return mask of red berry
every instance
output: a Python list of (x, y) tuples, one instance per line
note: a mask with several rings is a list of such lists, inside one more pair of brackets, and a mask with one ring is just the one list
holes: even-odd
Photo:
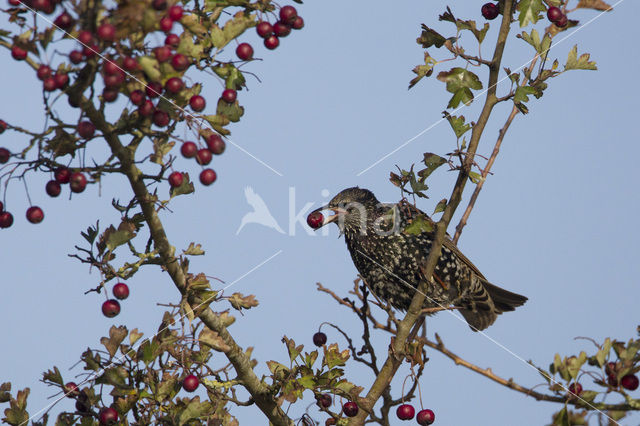
[(128, 71), (134, 71), (138, 69), (138, 63), (134, 58), (130, 57), (124, 57), (123, 60), (123, 68)]
[(134, 90), (134, 91), (130, 93), (129, 97), (132, 103), (137, 106), (141, 106), (145, 101), (146, 98), (144, 92), (141, 91), (143, 90)]
[(124, 81), (124, 79), (123, 75), (115, 74), (108, 74), (103, 77), (103, 78), (105, 86), (109, 88), (119, 88)]
[(26, 217), (29, 222), (35, 224), (40, 223), (44, 218), (44, 214), (41, 208), (37, 206), (32, 206), (27, 209), (26, 213)]
[(110, 299), (106, 301), (105, 301), (102, 306), (102, 311), (105, 316), (109, 318), (112, 318), (116, 316), (120, 313), (120, 305), (118, 301), (114, 299)]
[(152, 120), (155, 125), (159, 127), (166, 127), (169, 123), (170, 120), (167, 112), (160, 110), (155, 110), (152, 116)]
[(21, 0), (9, 0), (9, 5), (14, 6), (20, 6), (22, 4)]
[(637, 389), (640, 383), (640, 382), (637, 376), (633, 374), (628, 374), (624, 376), (623, 376), (621, 380), (621, 384), (625, 389), (630, 390), (632, 391)]
[(313, 342), (316, 346), (320, 346), (324, 345), (327, 341), (327, 337), (325, 333), (324, 333), (320, 331), (313, 335)]
[(182, 173), (177, 171), (173, 171), (169, 176), (168, 180), (171, 187), (177, 187), (181, 186), (184, 180), (184, 177)]
[(108, 407), (101, 410), (99, 414), (99, 421), (100, 425), (115, 425), (118, 419), (118, 414), (116, 410), (110, 407)]
[(171, 77), (166, 81), (165, 85), (165, 89), (169, 92), (173, 94), (177, 94), (178, 93), (185, 87), (184, 83), (180, 78), (176, 77)]
[(225, 89), (222, 94), (222, 98), (225, 102), (229, 103), (233, 103), (235, 102), (237, 98), (237, 94), (236, 90), (232, 89)]
[(97, 29), (97, 37), (101, 40), (107, 42), (111, 42), (115, 40), (116, 34), (116, 28), (113, 24), (109, 23), (102, 23)]
[(205, 99), (201, 96), (199, 95), (195, 95), (190, 98), (189, 102), (190, 106), (194, 111), (199, 112), (205, 109), (206, 103)]
[(167, 1), (165, 0), (153, 0), (152, 3), (153, 10), (154, 9), (158, 11), (165, 10), (167, 7)]
[(608, 375), (607, 384), (608, 382), (609, 386), (614, 387), (614, 388), (618, 387), (618, 381), (616, 375)]
[(397, 417), (401, 420), (409, 420), (413, 419), (415, 414), (415, 410), (413, 406), (409, 404), (403, 404), (397, 407), (396, 413)]
[(209, 168), (203, 170), (200, 174), (199, 179), (202, 184), (207, 186), (212, 184), (216, 180), (217, 176), (214, 170)]
[(169, 18), (174, 21), (178, 21), (182, 18), (183, 14), (183, 8), (179, 5), (174, 5), (169, 8), (168, 13)]
[(562, 28), (566, 27), (568, 23), (568, 19), (566, 15), (564, 13), (556, 22), (555, 20), (555, 25), (561, 28)]
[(12, 57), (16, 60), (22, 60), (26, 59), (27, 55), (27, 51), (18, 46), (13, 46), (11, 49), (11, 53)]
[(108, 59), (103, 63), (102, 68), (105, 74), (116, 74), (120, 72), (120, 68), (117, 63), (111, 60)]
[(287, 24), (281, 21), (278, 21), (273, 25), (274, 33), (277, 37), (285, 37), (290, 34), (291, 30), (291, 27)]
[(41, 64), (43, 65), (40, 65), (37, 71), (37, 78), (42, 81), (52, 76), (52, 69), (47, 65)]
[(307, 223), (311, 228), (316, 229), (321, 228), (324, 222), (324, 217), (322, 213), (320, 212), (313, 212), (307, 216)]
[(83, 59), (83, 55), (81, 51), (77, 50), (72, 50), (69, 54), (69, 58), (70, 60), (73, 64), (77, 64), (81, 63)]
[(55, 80), (53, 77), (47, 77), (43, 82), (43, 89), (48, 92), (54, 91), (56, 89), (56, 85)]
[(223, 153), (226, 147), (226, 144), (218, 134), (213, 133), (207, 137), (206, 141), (208, 149), (215, 155), (219, 155)]
[(359, 409), (356, 403), (352, 401), (348, 401), (350, 402), (346, 402), (343, 406), (343, 413), (348, 417), (353, 417), (357, 415)]
[(577, 383), (571, 383), (568, 388), (569, 393), (578, 396), (581, 394), (583, 389), (581, 384), (576, 382)]
[(13, 218), (12, 214), (6, 211), (0, 213), (0, 228), (9, 228), (13, 223)]
[(171, 57), (171, 51), (170, 47), (166, 46), (159, 46), (161, 47), (156, 47), (154, 50), (154, 54), (158, 62), (164, 62), (168, 61)]
[(129, 295), (129, 287), (124, 283), (117, 283), (113, 288), (112, 292), (114, 297), (118, 299), (122, 300), (126, 299)]
[(280, 9), (279, 15), (281, 21), (290, 24), (292, 24), (295, 19), (297, 16), (297, 11), (294, 6), (286, 5)]
[(416, 419), (417, 423), (422, 426), (426, 426), (432, 424), (435, 420), (435, 415), (433, 411), (429, 409), (424, 409), (419, 412), (418, 413)]
[(614, 375), (615, 377), (617, 370), (617, 364), (614, 362), (608, 362), (605, 366), (605, 371), (607, 375)]
[(5, 148), (0, 148), (0, 164), (3, 164), (8, 162), (11, 154), (10, 151)]
[(165, 39), (164, 44), (173, 48), (177, 48), (180, 42), (180, 38), (177, 34), (171, 33), (167, 35)]
[(499, 14), (499, 9), (497, 5), (493, 3), (487, 3), (482, 6), (481, 11), (483, 17), (488, 20), (492, 20), (496, 18)]
[(560, 19), (564, 14), (562, 12), (558, 7), (552, 6), (547, 10), (547, 16), (549, 20), (550, 21), (554, 23)]
[(6, 122), (4, 120), (0, 120), (0, 134), (1, 134), (6, 130), (8, 126)]
[(262, 38), (266, 38), (272, 35), (273, 33), (273, 27), (269, 22), (265, 21), (261, 21), (256, 27), (257, 34)]
[(66, 87), (69, 82), (69, 76), (65, 73), (57, 73), (53, 76), (56, 87), (56, 88), (61, 89), (65, 87)]
[(332, 399), (330, 395), (328, 394), (322, 394), (316, 397), (318, 405), (324, 408), (326, 408), (330, 407), (332, 403)]
[(236, 49), (236, 54), (238, 58), (244, 61), (246, 61), (252, 59), (254, 51), (251, 45), (247, 43), (240, 43)]
[(74, 22), (73, 18), (65, 11), (57, 17), (54, 21), (54, 24), (62, 29), (67, 30), (72, 27), (72, 26)]
[(200, 165), (207, 165), (211, 162), (212, 158), (212, 153), (206, 148), (203, 148), (197, 151), (196, 160)]
[(89, 139), (90, 138), (94, 135), (95, 131), (95, 126), (89, 121), (83, 121), (79, 123), (78, 122), (77, 129), (79, 136), (85, 139)]
[(102, 93), (102, 97), (104, 101), (109, 103), (114, 102), (116, 101), (119, 94), (119, 93), (118, 89), (112, 88), (104, 88)]
[(94, 44), (93, 44), (89, 46), (85, 46), (82, 50), (83, 57), (90, 58), (96, 55), (100, 52), (100, 49), (98, 45)]
[(173, 26), (173, 20), (171, 20), (168, 16), (164, 16), (164, 17), (160, 19), (159, 24), (160, 30), (166, 33), (170, 31), (172, 31), (171, 30)]
[(4, 211), (4, 205), (0, 200), (0, 213)]
[(61, 191), (61, 185), (55, 180), (52, 180), (48, 181), (45, 187), (46, 193), (51, 197), (56, 197), (60, 195)]
[(143, 117), (149, 117), (154, 113), (155, 109), (155, 107), (152, 101), (148, 100), (145, 100), (143, 104), (139, 106), (138, 111), (139, 115)]
[(71, 191), (75, 193), (82, 193), (85, 189), (87, 184), (87, 180), (83, 173), (79, 172), (75, 172), (71, 174), (69, 182)]
[(267, 49), (272, 50), (276, 49), (279, 45), (279, 39), (277, 36), (273, 35), (268, 37), (264, 40), (264, 44)]
[(54, 10), (54, 6), (51, 0), (33, 0), (32, 5), (35, 9), (43, 12), (47, 14), (51, 14)]
[(190, 66), (190, 62), (189, 59), (184, 55), (179, 53), (174, 55), (173, 56), (171, 60), (171, 64), (174, 69), (178, 71), (182, 71), (186, 69)]
[(89, 45), (93, 43), (93, 37), (92, 33), (86, 30), (80, 30), (78, 34), (77, 38), (79, 42), (83, 45)]
[(161, 95), (163, 90), (162, 85), (158, 82), (149, 82), (145, 88), (145, 92), (146, 94), (149, 98), (153, 98), (157, 97)]
[(61, 184), (64, 184), (69, 183), (72, 172), (69, 169), (65, 167), (61, 167), (61, 168), (56, 169), (54, 173), (54, 177), (57, 182)]
[(192, 158), (196, 156), (198, 150), (197, 146), (194, 142), (188, 141), (181, 146), (181, 154), (186, 158)]
[(192, 392), (196, 390), (198, 388), (199, 384), (199, 380), (195, 375), (191, 374), (190, 374), (183, 379), (183, 383), (182, 385), (184, 390), (188, 392)]
[(73, 398), (79, 395), (79, 388), (75, 382), (69, 382), (64, 385), (64, 389), (65, 395), (69, 398)]
[(292, 29), (297, 30), (299, 30), (303, 28), (304, 26), (304, 21), (302, 17), (298, 16), (296, 18), (291, 25)]

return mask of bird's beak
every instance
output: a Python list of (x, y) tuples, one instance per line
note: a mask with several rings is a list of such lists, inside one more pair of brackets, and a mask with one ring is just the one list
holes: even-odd
[(328, 204), (318, 208), (309, 214), (319, 212), (325, 210), (331, 210), (335, 213), (330, 216), (324, 218), (324, 220), (321, 226), (315, 229), (315, 230), (319, 229), (324, 226), (339, 219), (343, 215), (347, 213), (346, 210), (334, 207), (330, 207)]

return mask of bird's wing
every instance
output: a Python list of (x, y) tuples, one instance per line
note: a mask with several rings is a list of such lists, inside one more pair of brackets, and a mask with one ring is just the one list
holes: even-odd
[[(455, 253), (457, 257), (477, 275), (477, 276), (486, 280), (486, 279), (476, 266), (458, 249), (451, 239), (451, 237), (447, 234), (443, 243), (443, 246)], [(405, 214), (410, 218), (414, 217), (421, 214), (425, 216), (432, 224), (435, 224), (428, 215), (416, 207), (411, 204), (407, 202), (401, 202), (399, 207), (404, 209)]]
[(254, 191), (252, 187), (248, 186), (245, 189), (245, 196), (249, 204), (253, 207), (255, 211), (269, 211), (263, 199)]

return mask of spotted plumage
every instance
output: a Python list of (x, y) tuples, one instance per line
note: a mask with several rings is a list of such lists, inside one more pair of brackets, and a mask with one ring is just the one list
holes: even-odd
[[(371, 191), (355, 187), (343, 190), (332, 199), (329, 204), (318, 210), (331, 209), (337, 213), (326, 219), (324, 223), (335, 222), (344, 235), (347, 246), (357, 270), (376, 296), (388, 302), (395, 308), (406, 311), (411, 302), (418, 284), (426, 279), (424, 267), (432, 245), (433, 233), (419, 229), (416, 231), (406, 227), (419, 220), (430, 222), (428, 216), (407, 202), (392, 204), (380, 203)], [(457, 248), (447, 235), (432, 280), (427, 285), (425, 308), (456, 306), (473, 330), (482, 330), (493, 324), (499, 314), (513, 310), (526, 302), (526, 297), (513, 293), (491, 284), (480, 272)]]

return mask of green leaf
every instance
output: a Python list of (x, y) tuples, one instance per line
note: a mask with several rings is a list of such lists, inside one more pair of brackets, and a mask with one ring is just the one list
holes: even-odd
[(187, 424), (190, 420), (197, 419), (205, 416), (213, 411), (214, 407), (212, 403), (208, 401), (200, 402), (197, 396), (189, 402), (187, 406), (180, 414), (178, 420), (178, 424), (181, 425)]
[(129, 241), (134, 238), (136, 234), (128, 230), (122, 229), (123, 230), (118, 230), (111, 233), (110, 234), (107, 240), (107, 248), (112, 252), (116, 248), (121, 245), (125, 244)]
[(54, 137), (45, 141), (44, 150), (52, 153), (54, 158), (70, 154), (72, 158), (75, 157), (75, 152), (78, 147), (76, 144), (77, 138), (71, 134), (67, 133), (64, 129), (56, 128)]
[(237, 100), (232, 103), (227, 102), (221, 98), (219, 98), (216, 111), (217, 116), (222, 116), (228, 118), (229, 121), (234, 122), (239, 122), (240, 118), (244, 113), (244, 107), (240, 106), (238, 100)]
[(587, 360), (587, 356), (585, 352), (581, 351), (578, 357), (573, 356), (566, 359), (567, 370), (570, 376), (574, 379), (576, 379), (579, 373), (582, 366)]
[(423, 162), (427, 168), (422, 170), (418, 174), (421, 178), (425, 178), (425, 179), (439, 167), (444, 164), (448, 161), (446, 159), (436, 154), (432, 153), (423, 153)]
[(444, 71), (438, 74), (438, 80), (446, 83), (446, 90), (454, 95), (451, 99), (447, 107), (450, 108), (455, 108), (462, 102), (466, 105), (470, 104), (474, 98), (473, 94), (470, 89), (479, 90), (483, 88), (482, 84), (477, 75), (472, 72), (462, 68), (457, 67), (448, 71)]
[(315, 350), (309, 353), (305, 353), (304, 361), (306, 366), (309, 368), (312, 368), (314, 364), (318, 357), (318, 352), (319, 351)]
[(140, 66), (150, 81), (160, 81), (162, 77), (162, 74), (160, 70), (160, 65), (157, 60), (153, 57), (149, 56), (143, 56), (138, 59)]
[(592, 402), (596, 397), (599, 393), (595, 391), (593, 391), (585, 390), (580, 393), (580, 398), (588, 402)]
[(198, 337), (198, 341), (199, 341), (201, 345), (203, 344), (210, 347), (216, 351), (225, 352), (229, 351), (231, 349), (218, 333), (209, 329), (205, 328), (201, 332)]
[(295, 345), (295, 341), (284, 336), (282, 340), (282, 342), (286, 344), (288, 351), (291, 363), (293, 363), (296, 358), (300, 355), (304, 346), (302, 345), (297, 346)]
[(567, 411), (567, 407), (565, 406), (557, 413), (553, 416), (553, 421), (552, 425), (557, 426), (571, 426), (570, 422), (569, 421), (569, 417)]
[(474, 20), (456, 20), (456, 25), (458, 30), (467, 30), (473, 33), (478, 42), (478, 43), (482, 43), (486, 35), (486, 34), (490, 27), (489, 23), (485, 23), (481, 30), (478, 29)]
[(109, 337), (103, 337), (99, 340), (105, 347), (112, 358), (114, 357), (120, 345), (129, 332), (125, 326), (115, 327), (117, 326), (112, 326), (109, 331)]
[(233, 18), (227, 21), (222, 29), (215, 25), (210, 29), (210, 35), (213, 45), (218, 49), (220, 49), (227, 45), (230, 41), (236, 38), (247, 29), (257, 25), (255, 15), (249, 15), (242, 11), (235, 13)]
[(183, 254), (188, 255), (196, 256), (197, 255), (204, 255), (206, 251), (202, 250), (201, 244), (197, 244), (193, 242), (191, 242), (186, 250), (183, 251)]
[(445, 43), (446, 39), (436, 31), (428, 27), (425, 24), (421, 24), (422, 32), (420, 36), (415, 41), (424, 48), (428, 48), (432, 46), (439, 48)]
[(516, 89), (515, 94), (513, 99), (515, 103), (528, 102), (529, 100), (528, 95), (536, 95), (541, 93), (535, 88), (530, 86), (520, 86)]
[(524, 31), (516, 37), (521, 38), (533, 47), (536, 51), (540, 53), (542, 49), (541, 48), (541, 40), (538, 32), (535, 28), (533, 29), (532, 29), (530, 34), (528, 34)]
[(30, 392), (30, 388), (25, 388), (25, 389), (17, 393), (16, 399), (11, 399), (9, 408), (5, 409), (4, 413), (5, 417), (2, 421), (12, 425), (23, 425), (28, 423), (29, 419), (29, 415), (26, 409), (26, 400)]
[(105, 384), (114, 386), (120, 388), (130, 388), (126, 381), (128, 374), (125, 368), (121, 367), (112, 367), (114, 368), (109, 368), (104, 371), (103, 374), (98, 377), (95, 382), (97, 384)]
[(407, 234), (414, 235), (418, 235), (422, 233), (428, 233), (433, 231), (433, 222), (423, 214), (415, 216), (411, 221), (411, 223), (404, 228), (403, 232)]
[(64, 382), (60, 372), (58, 368), (54, 366), (53, 369), (43, 373), (43, 379), (44, 381), (48, 381), (59, 385), (64, 385)]
[(207, 115), (202, 117), (212, 126), (212, 128), (222, 135), (227, 135), (231, 132), (223, 127), (227, 125), (231, 122), (226, 116), (218, 115)]
[(156, 399), (159, 401), (170, 400), (177, 394), (181, 387), (181, 381), (178, 377), (174, 376), (163, 377), (163, 381), (159, 384), (157, 389), (155, 393)]
[(316, 381), (314, 376), (312, 375), (307, 375), (297, 379), (297, 382), (302, 386), (307, 389), (314, 389), (316, 386)]
[(600, 367), (604, 366), (604, 365), (609, 354), (612, 346), (610, 338), (606, 338), (603, 344), (601, 349), (597, 352), (596, 357), (597, 360)]
[(458, 139), (471, 128), (471, 125), (465, 123), (465, 116), (453, 116), (446, 112), (442, 112), (448, 121), (455, 133), (457, 138)]
[(447, 203), (447, 199), (443, 199), (439, 201), (434, 210), (433, 214), (440, 213), (438, 212), (442, 212), (445, 210)]
[(345, 365), (349, 357), (349, 350), (347, 349), (340, 351), (336, 343), (331, 343), (325, 350), (323, 361), (323, 365), (327, 366), (327, 368), (332, 369), (335, 367)]
[(545, 11), (545, 7), (542, 0), (520, 0), (518, 3), (517, 9), (519, 13), (518, 19), (520, 23), (520, 27), (524, 27), (531, 23), (536, 23), (540, 18), (540, 14)]
[(289, 369), (287, 367), (280, 363), (275, 361), (267, 361), (267, 365), (269, 369), (274, 376), (276, 378), (281, 380), (289, 373)]
[(579, 1), (576, 7), (579, 8), (587, 8), (602, 11), (612, 11), (613, 9), (611, 6), (602, 0), (579, 0)]
[(469, 179), (475, 184), (477, 184), (483, 180), (483, 177), (479, 173), (471, 171), (470, 173), (469, 171)]
[(426, 51), (424, 57), (425, 64), (417, 66), (411, 71), (417, 75), (410, 81), (409, 88), (410, 90), (416, 84), (424, 77), (429, 77), (433, 72), (433, 67), (437, 64), (436, 60), (431, 57)]
[(159, 137), (153, 138), (153, 147), (154, 153), (150, 156), (150, 160), (156, 164), (163, 165), (164, 161), (163, 157), (170, 152), (175, 145), (174, 141), (169, 142), (166, 136)]
[(595, 61), (589, 61), (591, 55), (587, 53), (583, 54), (578, 58), (577, 53), (577, 45), (574, 46), (569, 53), (567, 61), (564, 68), (565, 71), (570, 70), (576, 69), (591, 70), (598, 70)]

